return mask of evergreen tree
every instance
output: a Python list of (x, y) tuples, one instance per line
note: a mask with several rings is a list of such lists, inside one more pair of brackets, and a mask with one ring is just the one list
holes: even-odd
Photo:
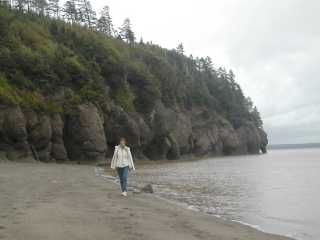
[(198, 57), (195, 58), (195, 63), (197, 71), (199, 71), (199, 73), (202, 69), (201, 63), (201, 59)]
[(89, 27), (90, 28), (92, 28), (96, 26), (96, 20), (97, 22), (96, 13), (93, 9), (90, 2), (87, 0), (80, 0), (78, 6), (79, 18), (80, 22)]
[(222, 78), (226, 80), (227, 77), (227, 73), (225, 68), (219, 67), (218, 71), (217, 71), (219, 79), (220, 78)]
[(28, 4), (28, 1), (26, 0), (13, 0), (13, 7), (17, 8), (18, 10), (22, 12), (22, 10), (23, 12), (25, 8)]
[(197, 60), (198, 62), (198, 67), (199, 71), (207, 72), (211, 72), (213, 69), (212, 61), (210, 57), (207, 56), (206, 58), (201, 58)]
[(206, 69), (206, 62), (205, 58), (201, 57), (199, 61), (200, 63), (200, 71), (205, 71)]
[(108, 6), (106, 6), (102, 9), (101, 14), (101, 15), (97, 22), (97, 27), (98, 31), (99, 31), (107, 35), (108, 36), (114, 36), (114, 28), (112, 23), (112, 19), (110, 15), (110, 10)]
[(232, 70), (230, 69), (228, 74), (229, 78), (234, 80), (235, 76)]
[(235, 75), (232, 70), (229, 70), (228, 74), (225, 76), (227, 76), (227, 80), (230, 82), (231, 86), (234, 90), (238, 90), (236, 89), (238, 88), (236, 83), (235, 80)]
[(263, 122), (261, 118), (260, 114), (256, 106), (254, 106), (251, 113), (251, 117), (253, 122), (257, 127), (261, 128), (263, 126)]
[(45, 11), (48, 5), (48, 4), (46, 0), (34, 0), (32, 1), (31, 2), (31, 6), (30, 6), (32, 10), (33, 11), (37, 13), (42, 16), (45, 14)]
[(245, 98), (245, 107), (248, 112), (251, 112), (253, 108), (253, 103), (250, 97), (246, 97), (248, 98)]
[(10, 0), (0, 0), (0, 8), (1, 6), (6, 7), (10, 7), (11, 5), (11, 4)]
[(27, 12), (33, 11), (32, 10), (32, 9), (34, 6), (35, 5), (34, 0), (24, 0), (25, 2), (25, 7)]
[(135, 40), (135, 35), (133, 31), (132, 30), (131, 23), (129, 18), (126, 18), (122, 26), (119, 30), (119, 36), (120, 36), (122, 40), (124, 40), (128, 43), (133, 44)]
[(212, 60), (208, 55), (204, 60), (204, 70), (207, 71), (212, 71), (213, 69), (213, 65)]
[(184, 53), (184, 47), (182, 43), (181, 43), (177, 46), (176, 50), (179, 54), (183, 55)]
[(68, 0), (70, 1), (66, 1), (66, 3), (64, 5), (64, 10), (63, 8), (64, 16), (65, 21), (72, 23), (76, 23), (77, 22), (79, 18), (78, 17), (78, 11), (76, 7), (75, 2), (74, 0)]
[(59, 0), (48, 0), (47, 12), (49, 16), (57, 18), (59, 18), (60, 9), (59, 4)]

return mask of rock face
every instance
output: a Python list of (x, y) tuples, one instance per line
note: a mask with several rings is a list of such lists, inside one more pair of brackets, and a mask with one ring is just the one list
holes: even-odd
[(194, 153), (198, 156), (202, 156), (210, 153), (218, 153), (222, 152), (222, 144), (219, 140), (218, 132), (218, 128), (214, 125), (211, 125), (213, 126), (209, 128), (203, 127), (194, 127), (193, 132), (192, 138), (193, 142), (193, 149)]
[(135, 146), (139, 146), (141, 145), (140, 140), (140, 133), (139, 128), (137, 124), (132, 117), (120, 108), (116, 106), (112, 105), (111, 110), (104, 114), (105, 128), (105, 133), (108, 137), (108, 143), (111, 144), (116, 145), (118, 142), (120, 137), (125, 136), (127, 136), (127, 140)]
[(128, 143), (131, 147), (134, 152), (139, 155), (139, 158), (145, 158), (143, 151), (145, 147), (149, 142), (152, 137), (152, 133), (149, 127), (145, 122), (143, 118), (137, 114), (130, 114), (126, 113), (123, 109), (112, 104), (108, 110), (104, 114), (104, 126), (105, 134), (107, 137), (107, 141), (110, 146), (114, 146), (118, 144), (119, 138), (124, 137), (127, 139)]
[(218, 127), (219, 131), (219, 137), (222, 143), (222, 149), (223, 153), (227, 155), (234, 154), (239, 152), (239, 146), (240, 144), (238, 136), (236, 132), (232, 126), (227, 120), (223, 119), (220, 119)]
[(154, 160), (177, 159), (185, 155), (204, 156), (242, 154), (256, 154), (260, 152), (265, 153), (268, 142), (267, 135), (264, 130), (255, 126), (252, 122), (248, 122), (236, 129), (224, 118), (217, 114), (206, 109), (194, 109), (190, 111), (163, 106), (162, 102), (158, 102), (151, 113), (146, 116), (135, 113), (129, 113), (112, 103), (108, 104), (103, 110), (99, 110), (96, 105), (91, 103), (78, 105), (70, 113), (63, 115), (48, 115), (30, 110), (22, 110), (17, 106), (0, 106), (0, 160), (7, 160), (32, 161), (37, 160), (47, 162), (51, 161), (64, 162), (69, 160), (83, 162), (103, 160), (112, 155), (114, 146), (118, 143), (120, 137), (126, 137), (136, 159), (149, 159)]
[(73, 160), (80, 162), (92, 160), (97, 160), (104, 159), (107, 148), (106, 139), (104, 131), (104, 124), (103, 119), (100, 115), (96, 106), (90, 103), (91, 104), (84, 104), (77, 106), (72, 113), (67, 116), (64, 131), (64, 140), (66, 148), (68, 153), (68, 157)]
[(19, 106), (0, 106), (0, 148), (1, 158), (18, 161), (33, 161), (37, 160), (46, 162), (53, 161), (64, 161), (68, 160), (63, 139), (63, 130), (64, 124), (60, 115), (56, 115), (52, 117), (44, 114), (41, 114), (31, 110), (22, 111)]
[(181, 137), (182, 142), (180, 143), (183, 145), (182, 135), (177, 134), (177, 131), (181, 130), (177, 126), (179, 115), (171, 109), (167, 108), (160, 102), (158, 102), (151, 116), (150, 123), (153, 133), (153, 137), (151, 141), (148, 145), (145, 151), (146, 155), (151, 159), (155, 160), (164, 159), (178, 159), (180, 156), (180, 146), (176, 138)]
[(48, 115), (38, 114), (33, 111), (28, 111), (24, 113), (27, 120), (26, 124), (28, 135), (28, 142), (31, 149), (33, 153), (35, 159), (47, 162), (51, 160), (51, 151), (52, 145), (51, 141), (52, 135), (51, 121)]
[(262, 152), (262, 153), (266, 153), (267, 151), (268, 140), (266, 132), (263, 129), (259, 128), (258, 129), (258, 130), (260, 138), (260, 148)]
[(241, 153), (247, 153), (255, 154), (259, 153), (260, 149), (260, 144), (261, 140), (260, 137), (258, 130), (254, 127), (249, 125), (247, 126), (243, 126), (238, 129), (237, 130), (238, 135), (240, 140), (241, 146)]
[(64, 123), (60, 115), (56, 115), (52, 117), (51, 122), (52, 136), (52, 140), (51, 157), (57, 161), (60, 162), (67, 161), (68, 159), (67, 152), (65, 148), (63, 137)]
[(0, 146), (1, 152), (4, 152), (7, 159), (12, 160), (28, 161), (32, 161), (33, 159), (28, 142), (28, 136), (26, 128), (26, 122), (25, 117), (20, 107), (16, 106), (1, 106), (0, 121)]

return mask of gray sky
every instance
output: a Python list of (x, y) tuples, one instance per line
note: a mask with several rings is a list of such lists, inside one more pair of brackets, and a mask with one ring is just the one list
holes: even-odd
[(133, 29), (138, 37), (143, 36), (144, 41), (151, 41), (169, 49), (174, 48), (182, 41), (187, 54), (191, 53), (195, 56), (210, 56), (217, 67), (222, 66), (233, 69), (239, 82), (247, 96), (251, 97), (261, 113), (265, 124), (265, 128), (269, 136), (270, 143), (285, 143), (320, 142), (320, 82), (316, 70), (320, 63), (320, 29), (319, 24), (320, 0), (200, 0), (196, 1), (192, 0), (177, 1), (171, 0), (141, 0), (137, 1), (121, 0), (91, 0), (96, 10), (102, 8), (105, 4), (109, 6), (115, 25), (120, 26), (124, 18), (128, 17), (132, 20)]

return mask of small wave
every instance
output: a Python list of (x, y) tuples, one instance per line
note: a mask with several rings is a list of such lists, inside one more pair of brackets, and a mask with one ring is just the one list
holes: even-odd
[(190, 205), (186, 208), (190, 210), (199, 212), (200, 210), (200, 208), (196, 206), (192, 205)]
[(262, 232), (266, 232), (258, 225), (251, 224), (238, 220), (230, 220), (233, 222), (239, 223), (243, 225), (251, 227), (258, 230)]

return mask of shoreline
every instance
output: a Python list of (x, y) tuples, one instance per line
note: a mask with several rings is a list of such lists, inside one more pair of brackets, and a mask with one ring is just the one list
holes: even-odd
[[(153, 197), (157, 199), (179, 207), (180, 208), (196, 213), (198, 213), (206, 215), (215, 218), (220, 219), (228, 223), (234, 223), (242, 225), (247, 227), (252, 228), (260, 232), (267, 234), (286, 237), (291, 240), (299, 240), (289, 236), (281, 235), (274, 233), (266, 231), (258, 225), (255, 225), (248, 223), (236, 220), (229, 220), (222, 217), (223, 216), (213, 214), (208, 212), (202, 211), (200, 209), (196, 208), (193, 206), (183, 202), (179, 202), (172, 199), (165, 198), (160, 196), (155, 194), (152, 194)], [(112, 173), (112, 171), (106, 170), (98, 166), (96, 167), (95, 168), (95, 173), (97, 173), (96, 169), (100, 168), (100, 171), (104, 172), (105, 174), (97, 176), (100, 177), (104, 178), (105, 181), (109, 181), (113, 184), (117, 185), (116, 178), (110, 174), (111, 175), (106, 175), (106, 173)], [(131, 187), (129, 183), (129, 188), (138, 189), (147, 184), (145, 183), (141, 183), (140, 186), (136, 185), (131, 185)], [(158, 164), (156, 163), (146, 161), (139, 164), (139, 166), (144, 166), (150, 164)], [(146, 197), (150, 196), (150, 194), (142, 193)], [(179, 160), (177, 161), (174, 162), (184, 162)], [(201, 159), (204, 160), (206, 159)], [(187, 161), (189, 160), (184, 160)], [(169, 162), (171, 161), (166, 161)]]
[(22, 163), (0, 163), (0, 239), (16, 240), (57, 239), (65, 240), (84, 239), (163, 240), (161, 239), (192, 240), (198, 239), (241, 240), (288, 240), (292, 238), (265, 233), (239, 223), (229, 222), (211, 215), (188, 210), (150, 194), (135, 194), (129, 191), (129, 198), (124, 198), (120, 195), (118, 186), (96, 175), (92, 165), (46, 164)]
[[(141, 194), (145, 197), (147, 198), (151, 196), (156, 199), (178, 207), (191, 212), (201, 214), (215, 218), (223, 221), (227, 224), (233, 223), (242, 225), (242, 226), (251, 228), (260, 232), (271, 235), (280, 237), (284, 237), (289, 240), (298, 240), (291, 237), (265, 231), (260, 227), (257, 225), (250, 224), (248, 223), (235, 220), (228, 220), (219, 215), (211, 214), (207, 212), (202, 211), (198, 209), (193, 208), (193, 206), (188, 204), (176, 201), (171, 199), (165, 198), (155, 194), (139, 193)], [(117, 185), (116, 178), (111, 175), (102, 175), (97, 177), (99, 177), (105, 178), (103, 179), (110, 182), (113, 184)], [(142, 162), (139, 166), (144, 165), (150, 163), (148, 162)], [(140, 188), (137, 186), (130, 186), (135, 189)], [(175, 162), (184, 162), (179, 160)], [(142, 187), (145, 184), (141, 184)], [(187, 161), (189, 160), (184, 160)], [(169, 162), (171, 161), (166, 161)]]

